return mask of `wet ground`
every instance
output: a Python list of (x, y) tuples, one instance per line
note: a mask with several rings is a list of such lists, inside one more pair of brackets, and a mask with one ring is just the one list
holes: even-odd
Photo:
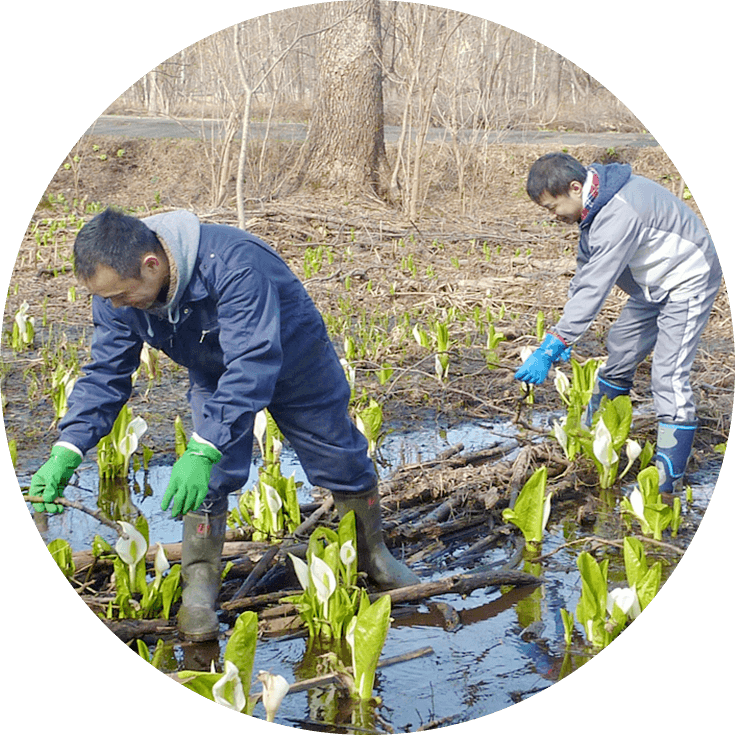
[[(528, 698), (581, 667), (594, 653), (578, 630), (570, 649), (565, 644), (560, 609), (576, 610), (581, 584), (575, 561), (580, 549), (566, 544), (589, 533), (576, 522), (576, 507), (565, 504), (553, 509), (541, 551), (546, 557), (540, 566), (521, 566), (544, 578), (541, 587), (479, 589), (466, 596), (445, 593), (417, 605), (397, 607), (382, 657), (393, 657), (431, 647), (427, 655), (380, 669), (376, 678), (376, 694), (382, 699), (379, 707), (369, 710), (369, 726), (390, 731), (414, 731), (424, 726), (462, 722), (486, 715)], [(507, 447), (513, 457), (516, 430), (510, 422), (487, 424), (469, 422), (439, 429), (431, 424), (416, 430), (390, 432), (382, 447), (382, 470), (386, 477), (400, 464), (430, 459), (460, 442), (469, 453), (500, 444)], [(287, 696), (275, 721), (285, 725), (339, 732), (348, 731), (355, 715), (349, 700), (330, 684)], [(180, 525), (158, 507), (171, 465), (160, 465), (135, 475), (128, 513), (143, 512), (149, 521), (151, 544), (180, 541)], [(305, 637), (262, 638), (258, 644), (255, 667), (284, 675), (289, 683), (316, 675), (319, 653), (309, 649)], [(503, 566), (516, 551), (512, 538), (494, 547), (467, 567), (453, 563), (474, 539), (413, 565), (423, 581), (436, 580), (449, 573), (475, 572), (482, 568)], [(50, 518), (43, 534), (46, 539), (66, 538), (75, 550), (88, 548), (97, 532), (114, 544), (115, 533), (79, 511), (70, 510)], [(165, 671), (206, 666), (207, 656), (221, 660), (226, 642), (227, 625), (223, 624), (219, 646), (183, 647), (169, 635)], [(685, 518), (690, 527), (697, 528), (714, 489), (718, 466), (703, 467), (692, 478), (693, 502), (685, 508)], [(93, 508), (97, 492), (96, 465), (84, 466), (66, 496)], [(282, 455), (282, 473), (287, 476), (294, 472), (298, 481), (306, 482), (299, 492), (302, 504), (313, 500), (308, 483), (289, 448)], [(598, 528), (616, 528), (618, 522), (617, 499), (598, 520)], [(620, 557), (612, 553), (610, 579), (624, 586)]]

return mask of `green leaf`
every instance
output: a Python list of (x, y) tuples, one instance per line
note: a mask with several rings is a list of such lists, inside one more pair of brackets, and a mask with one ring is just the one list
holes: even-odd
[(574, 627), (574, 615), (564, 608), (560, 608), (560, 613), (564, 629), (564, 633), (565, 643), (567, 647), (571, 646)]
[(660, 587), (662, 572), (662, 565), (660, 561), (657, 561), (649, 568), (647, 572), (637, 584), (636, 589), (641, 610), (645, 609), (657, 593)]
[(196, 671), (185, 670), (176, 672), (176, 676), (185, 687), (210, 700), (215, 701), (212, 692), (212, 688), (223, 675), (219, 673), (215, 673)]
[(651, 461), (653, 457), (655, 452), (655, 448), (654, 444), (647, 440), (642, 450), (639, 460), (640, 468), (642, 469), (646, 468)]
[(541, 542), (543, 537), (543, 519), (546, 483), (547, 483), (547, 469), (545, 465), (535, 471), (520, 491), (513, 508), (506, 508), (503, 512), (503, 519), (515, 525), (521, 530), (528, 545)]
[(648, 567), (645, 552), (641, 541), (633, 537), (624, 537), (624, 561), (625, 565), (627, 582), (629, 587), (635, 588), (648, 571)]
[(652, 466), (646, 468), (637, 474), (637, 479), (645, 505), (654, 504), (658, 502), (659, 474), (656, 467)]
[(55, 539), (48, 544), (47, 548), (62, 572), (67, 579), (71, 579), (76, 571), (71, 547), (67, 540), (61, 539)]
[(577, 564), (581, 574), (582, 586), (582, 592), (576, 614), (578, 620), (585, 625), (587, 620), (602, 620), (606, 617), (607, 595), (607, 573), (608, 561), (606, 560), (599, 564), (589, 552), (584, 552), (578, 557)]
[(375, 451), (379, 440), (383, 423), (383, 411), (382, 407), (378, 402), (371, 398), (367, 406), (357, 414), (358, 426), (368, 441), (371, 453)]
[(632, 403), (629, 395), (621, 395), (610, 401), (607, 405), (603, 415), (606, 424), (611, 433), (614, 448), (617, 452), (624, 445), (629, 435), (632, 421)]
[(149, 663), (151, 662), (150, 652), (147, 646), (144, 641), (140, 639), (136, 639), (136, 643), (138, 655), (140, 656)]
[(172, 604), (177, 600), (181, 593), (181, 588), (179, 584), (181, 573), (181, 568), (178, 564), (172, 566), (162, 583), (160, 590), (162, 602), (162, 618), (166, 619), (170, 619), (170, 612)]
[(110, 544), (97, 533), (94, 537), (92, 544), (92, 553), (95, 558), (99, 558), (105, 555), (116, 555), (116, 553)]
[(188, 441), (181, 417), (177, 415), (174, 420), (175, 450), (177, 457), (181, 457), (184, 453), (186, 449)]
[(340, 520), (338, 528), (338, 536), (337, 540), (340, 547), (347, 541), (351, 541), (356, 545), (356, 523), (354, 511), (348, 511)]
[(673, 516), (673, 511), (671, 507), (661, 501), (651, 505), (647, 504), (644, 509), (644, 515), (647, 521), (652, 528), (654, 540), (661, 541), (663, 532), (670, 524)]
[(237, 666), (246, 698), (249, 696), (251, 679), (257, 641), (258, 629), (258, 622), (257, 613), (250, 611), (246, 611), (238, 616), (231, 636), (225, 650), (224, 659), (230, 661)]
[(361, 699), (369, 699), (372, 695), (375, 672), (390, 626), (391, 599), (388, 595), (384, 595), (370, 605), (365, 603), (366, 597), (363, 597), (356, 619), (354, 631), (353, 660), (356, 695)]
[(117, 555), (113, 561), (116, 591), (116, 596), (113, 603), (119, 607), (118, 618), (135, 618), (136, 614), (130, 602), (132, 597), (129, 578), (128, 567)]
[(538, 311), (536, 318), (536, 336), (538, 341), (540, 342), (543, 340), (545, 331), (545, 317), (543, 311)]
[(152, 666), (157, 669), (161, 670), (163, 659), (166, 649), (166, 645), (162, 639), (158, 639), (150, 662)]
[(285, 482), (284, 497), (284, 508), (286, 512), (288, 525), (287, 530), (291, 534), (301, 523), (301, 514), (297, 491), (297, 485), (294, 472)]

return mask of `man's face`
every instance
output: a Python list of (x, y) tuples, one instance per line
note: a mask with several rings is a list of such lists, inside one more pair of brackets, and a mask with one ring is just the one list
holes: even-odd
[(157, 300), (162, 290), (168, 283), (169, 276), (168, 263), (158, 255), (148, 254), (142, 260), (140, 278), (124, 278), (112, 268), (104, 265), (99, 265), (94, 275), (82, 284), (93, 294), (109, 300), (114, 308), (119, 308), (127, 306), (145, 310), (151, 308)]
[(538, 203), (554, 215), (559, 220), (568, 224), (579, 223), (581, 219), (581, 215), (583, 207), (582, 192), (582, 184), (578, 182), (574, 181), (570, 186), (567, 194), (554, 197), (546, 191), (543, 192)]

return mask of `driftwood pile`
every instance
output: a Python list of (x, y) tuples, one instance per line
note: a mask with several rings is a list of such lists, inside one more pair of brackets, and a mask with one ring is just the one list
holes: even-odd
[[(494, 601), (484, 613), (480, 608), (468, 614), (492, 614), (542, 582), (541, 578), (518, 570), (523, 560), (528, 558), (519, 529), (504, 522), (501, 511), (514, 503), (520, 489), (541, 464), (548, 468), (548, 490), (554, 495), (553, 515), (561, 513), (579, 522), (583, 535), (595, 523), (601, 503), (592, 465), (578, 461), (571, 466), (553, 440), (540, 440), (542, 430), (525, 431), (522, 420), (516, 437), (476, 452), (466, 452), (460, 443), (432, 459), (402, 465), (381, 483), (384, 535), (389, 549), (429, 582), (391, 591), (397, 625), (406, 620), (453, 629), (469, 611), (456, 612), (445, 595), (467, 595), (476, 589), (501, 586), (515, 588), (514, 594), (502, 596), (510, 601)], [(335, 527), (338, 520), (330, 493), (324, 499), (302, 507), (303, 524), (291, 535), (272, 543), (247, 539), (248, 529), (229, 530), (222, 557), (230, 565), (220, 596), (221, 620), (232, 624), (245, 609), (257, 611), (262, 636), (305, 635), (296, 607), (282, 599), (300, 591), (288, 554), (305, 557), (309, 534), (320, 524)], [(74, 553), (77, 591), (91, 609), (102, 614), (116, 595), (111, 582), (112, 562), (94, 558), (90, 550)], [(175, 636), (174, 620), (109, 620), (105, 623), (124, 641), (140, 638), (152, 642), (162, 637)], [(164, 548), (171, 564), (181, 560), (181, 544), (166, 544)], [(654, 426), (644, 418), (636, 421), (644, 433)], [(684, 532), (672, 551), (686, 548), (687, 538)], [(152, 565), (156, 549), (149, 549), (146, 560)], [(62, 499), (66, 505), (79, 505)], [(489, 553), (495, 561), (487, 563)]]
[[(471, 453), (464, 453), (462, 445), (454, 446), (433, 460), (402, 466), (381, 484), (385, 539), (394, 554), (408, 563), (421, 576), (433, 578), (430, 582), (390, 591), (396, 618), (417, 613), (412, 604), (450, 593), (466, 595), (477, 589), (495, 586), (534, 587), (543, 580), (518, 570), (523, 544), (518, 530), (502, 521), (502, 510), (540, 462), (548, 464), (551, 476), (561, 474), (566, 466), (550, 455), (547, 443), (529, 444), (519, 448), (517, 441)], [(231, 564), (220, 595), (222, 621), (232, 622), (244, 610), (257, 610), (263, 635), (305, 634), (294, 606), (282, 602), (283, 598), (300, 590), (287, 553), (304, 556), (309, 535), (317, 525), (335, 525), (338, 519), (328, 492), (323, 502), (302, 506), (305, 520), (293, 535), (274, 543), (246, 540), (242, 529), (228, 531), (222, 558)], [(90, 550), (73, 553), (76, 573), (73, 581), (81, 597), (95, 613), (103, 613), (115, 595), (111, 581), (112, 563), (95, 558)], [(109, 620), (104, 622), (122, 639), (155, 639), (175, 635), (174, 620)], [(430, 616), (449, 627), (455, 625), (459, 615), (445, 602), (429, 603)], [(492, 566), (478, 566), (480, 558), (492, 548), (501, 549), (501, 561)], [(170, 563), (177, 563), (181, 557), (181, 544), (163, 545)], [(147, 560), (152, 566), (155, 550), (148, 550)], [(79, 506), (62, 498), (63, 504)], [(565, 487), (563, 478), (557, 487)]]

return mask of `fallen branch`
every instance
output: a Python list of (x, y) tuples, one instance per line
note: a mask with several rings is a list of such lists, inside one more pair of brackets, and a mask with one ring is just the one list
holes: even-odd
[(432, 582), (422, 583), (380, 593), (371, 594), (369, 598), (373, 601), (386, 594), (390, 596), (392, 603), (414, 602), (437, 595), (451, 593), (466, 595), (475, 590), (491, 586), (511, 585), (515, 586), (538, 585), (542, 583), (542, 579), (531, 574), (523, 572), (510, 570), (492, 570), (471, 574), (454, 575)]
[[(69, 500), (63, 497), (60, 497), (52, 501), (56, 504), (75, 509), (85, 513), (93, 517), (99, 522), (115, 530), (118, 535), (123, 535), (122, 527), (117, 523), (107, 518), (99, 511), (93, 510), (76, 501)], [(23, 494), (24, 500), (30, 503), (44, 503), (43, 497)]]
[(297, 537), (307, 535), (320, 519), (324, 515), (332, 509), (334, 502), (331, 492), (328, 496), (314, 512), (294, 530), (292, 536)]
[[(528, 560), (535, 563), (546, 560), (563, 549), (574, 546), (590, 544), (593, 550), (602, 546), (613, 546), (620, 549), (624, 549), (624, 538), (608, 539), (597, 536), (587, 536), (558, 545), (560, 546), (548, 553)], [(642, 535), (633, 535), (633, 537), (641, 541), (675, 553), (680, 555), (684, 554), (685, 550), (680, 548), (676, 545), (661, 541)]]
[(161, 635), (172, 634), (176, 631), (176, 627), (167, 619), (153, 619), (145, 620), (124, 619), (120, 620), (103, 620), (104, 623), (112, 633), (122, 640), (126, 641), (148, 635)]
[[(265, 542), (239, 541), (225, 541), (222, 554), (223, 559), (253, 556), (259, 558), (271, 545)], [(95, 561), (94, 553), (89, 549), (73, 552), (72, 558), (78, 571)], [(177, 562), (181, 561), (182, 544), (178, 542), (169, 544), (161, 544), (169, 562)], [(154, 560), (157, 550), (157, 543), (148, 547), (146, 554), (146, 561), (151, 564)], [(100, 558), (96, 560), (98, 565), (112, 564), (111, 560)]]
[[(222, 610), (229, 611), (264, 608), (269, 605), (277, 603), (284, 597), (298, 594), (302, 591), (295, 589), (293, 590), (282, 590), (249, 597), (242, 597), (236, 600), (222, 602), (220, 606)], [(296, 610), (294, 606), (290, 606), (292, 610)]]
[(254, 589), (260, 580), (270, 567), (271, 563), (280, 551), (280, 546), (271, 546), (263, 555), (240, 587), (231, 598), (231, 600), (237, 599), (247, 594)]
[[(387, 594), (393, 603), (415, 602), (437, 595), (450, 593), (461, 594), (468, 594), (476, 589), (492, 586), (511, 585), (515, 586), (536, 585), (541, 584), (543, 580), (529, 573), (503, 569), (484, 571), (472, 574), (453, 575), (436, 581), (417, 584), (383, 592), (378, 592), (370, 594), (370, 600), (373, 601)], [(221, 608), (228, 611), (241, 610), (262, 607), (278, 602), (284, 597), (299, 593), (298, 589), (265, 594), (249, 598), (243, 598), (222, 603)], [(279, 607), (280, 614), (288, 614), (295, 611), (295, 605), (285, 604)]]

